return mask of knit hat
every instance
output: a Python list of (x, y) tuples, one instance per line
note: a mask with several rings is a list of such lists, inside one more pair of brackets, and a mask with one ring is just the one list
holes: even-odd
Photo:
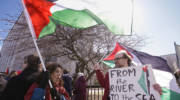
[[(122, 50), (118, 51), (115, 55), (114, 59), (120, 57), (118, 56), (124, 56), (125, 55), (129, 60), (132, 60), (132, 58), (125, 50)], [(122, 55), (122, 54), (123, 54), (123, 55)]]

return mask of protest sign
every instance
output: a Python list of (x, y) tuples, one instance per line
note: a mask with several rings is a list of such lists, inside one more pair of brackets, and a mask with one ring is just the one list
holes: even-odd
[(119, 68), (109, 69), (109, 73), (110, 89), (110, 95), (109, 95), (111, 100), (160, 100), (160, 96), (158, 92), (155, 89), (154, 91), (153, 85), (157, 82), (155, 82), (151, 66), (150, 65), (147, 65), (143, 66), (134, 66), (122, 68)]

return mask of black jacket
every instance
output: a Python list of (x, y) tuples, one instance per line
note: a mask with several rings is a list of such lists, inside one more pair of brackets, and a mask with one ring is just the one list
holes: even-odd
[(71, 78), (69, 74), (65, 74), (62, 76), (64, 83), (64, 87), (68, 93), (71, 98), (72, 96), (72, 76)]
[(24, 96), (29, 88), (32, 84), (35, 80), (36, 82), (36, 80), (40, 73), (37, 69), (30, 68), (26, 68), (20, 75), (14, 77), (9, 80), (5, 89), (3, 92), (1, 98), (0, 96), (0, 100), (24, 100)]

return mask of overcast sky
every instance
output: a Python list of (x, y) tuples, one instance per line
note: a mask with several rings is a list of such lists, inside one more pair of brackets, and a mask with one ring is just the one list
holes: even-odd
[[(134, 31), (140, 35), (144, 35), (148, 37), (150, 39), (146, 40), (147, 43), (145, 47), (142, 47), (141, 51), (146, 52), (150, 54), (160, 56), (158, 55), (163, 55), (173, 53), (175, 53), (174, 45), (174, 41), (176, 41), (178, 45), (179, 44), (180, 44), (180, 6), (180, 0), (134, 0), (135, 4), (134, 3), (135, 7), (134, 26)], [(2, 0), (0, 6), (0, 18), (6, 17), (5, 16), (5, 14), (15, 15), (19, 15), (21, 11), (21, 5), (20, 0)], [(2, 22), (0, 24), (0, 38), (5, 38), (7, 34), (7, 32), (3, 32), (1, 31), (7, 28), (12, 27), (12, 25), (8, 27), (4, 24), (7, 24)], [(0, 48), (2, 44), (2, 42), (1, 41), (0, 44)]]

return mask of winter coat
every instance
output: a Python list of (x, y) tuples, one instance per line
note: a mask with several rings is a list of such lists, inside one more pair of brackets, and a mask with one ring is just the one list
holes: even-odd
[(38, 70), (39, 69), (35, 69), (30, 67), (25, 69), (24, 70), (20, 75), (14, 77), (9, 80), (6, 87), (3, 92), (1, 98), (0, 96), (0, 100), (24, 100), (24, 96), (29, 88), (36, 79), (40, 73)]
[(73, 77), (69, 76), (69, 74), (64, 74), (62, 77), (62, 78), (64, 82), (64, 87), (68, 93), (71, 98), (72, 96), (72, 87), (73, 89), (72, 84), (72, 78)]
[(82, 76), (78, 78), (75, 84), (74, 91), (73, 90), (74, 96), (74, 100), (86, 100), (86, 85), (87, 87), (86, 81), (84, 76)]
[(2, 93), (6, 86), (7, 82), (7, 80), (5, 80), (5, 79), (2, 75), (0, 78), (0, 95), (1, 97)]
[[(51, 97), (52, 99), (50, 92), (50, 88), (48, 85), (45, 90), (41, 88), (38, 88), (38, 84), (36, 82), (34, 83), (33, 83), (31, 87), (29, 89), (24, 97), (24, 100), (44, 100), (44, 96), (45, 96), (45, 100), (52, 100)], [(58, 92), (62, 94), (65, 98), (65, 100), (70, 100), (69, 96), (64, 87), (60, 86), (58, 86), (56, 85), (55, 87), (57, 91)]]
[(98, 80), (100, 84), (104, 89), (104, 93), (103, 100), (110, 100), (109, 97), (109, 89), (110, 91), (109, 86), (109, 78), (108, 71), (105, 76), (105, 78), (103, 74), (100, 70), (96, 70), (96, 75)]
[(7, 81), (8, 80), (4, 80), (6, 79), (2, 76), (1, 75), (0, 82), (0, 92), (3, 92), (4, 88), (6, 87)]

